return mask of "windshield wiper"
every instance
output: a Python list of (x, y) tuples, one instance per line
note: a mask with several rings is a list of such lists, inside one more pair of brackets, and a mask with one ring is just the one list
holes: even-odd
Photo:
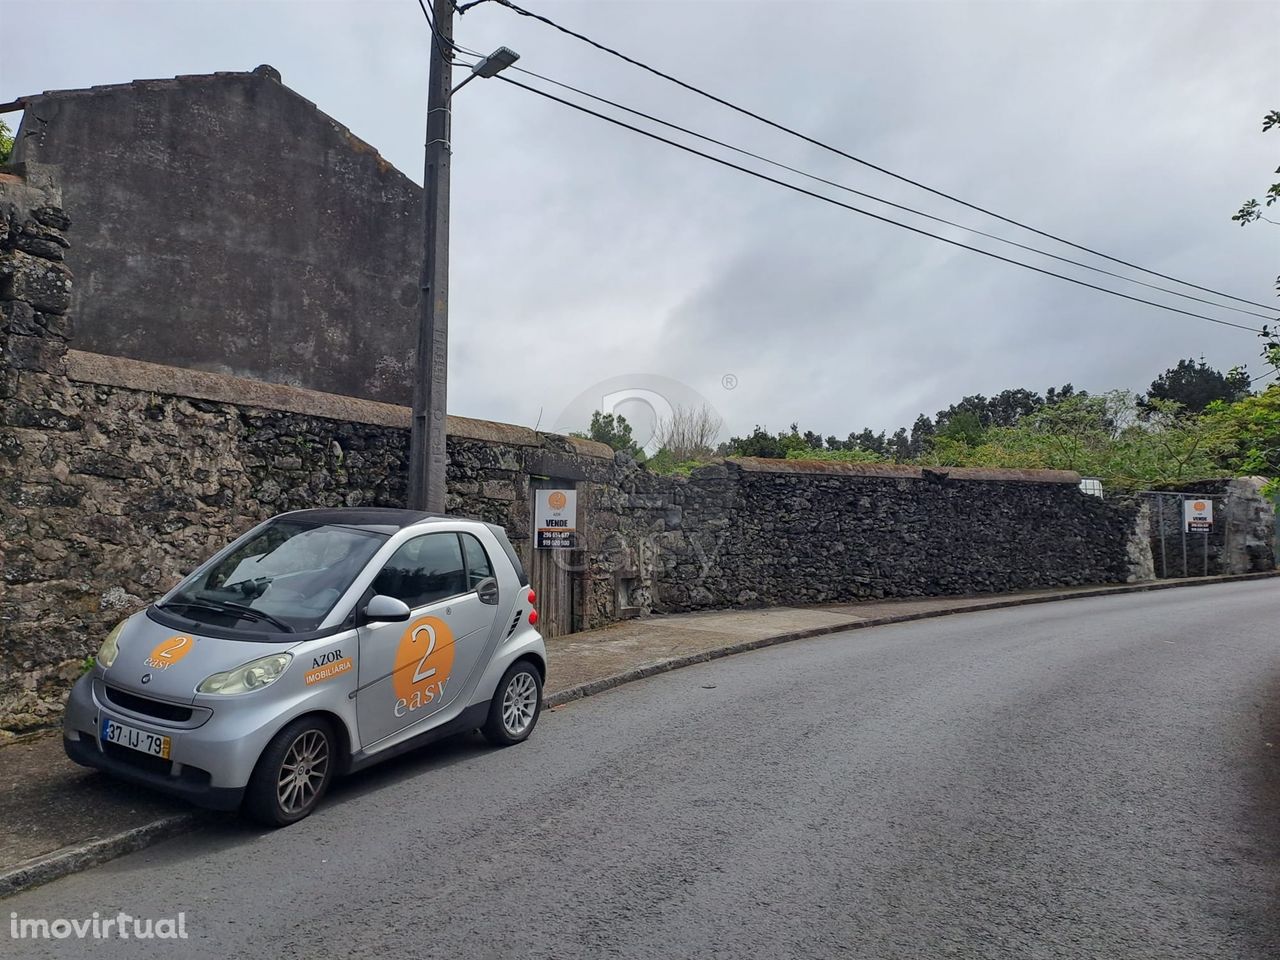
[(249, 619), (263, 620), (287, 632), (294, 632), (294, 628), (286, 622), (270, 614), (248, 606), (226, 601), (220, 601), (221, 605), (228, 609), (236, 612)]
[(203, 599), (195, 601), (178, 600), (161, 606), (165, 609), (175, 607), (191, 609), (203, 609), (221, 613), (233, 613), (241, 618), (258, 621), (266, 621), (286, 632), (295, 632), (293, 627), (286, 622), (268, 613), (244, 605), (223, 601)]

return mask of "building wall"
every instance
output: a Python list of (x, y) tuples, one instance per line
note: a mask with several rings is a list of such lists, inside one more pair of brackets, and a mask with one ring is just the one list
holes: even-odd
[(231, 374), (389, 402), (409, 403), (421, 253), (421, 190), (368, 145), (285, 86), (271, 67), (249, 73), (220, 74), (57, 92), (26, 98), (14, 160), (58, 165), (66, 212), (77, 224), (77, 241), (65, 260), (77, 279), (71, 311), (77, 321), (71, 346), (88, 351)]
[[(256, 522), (285, 510), (312, 506), (403, 505), (410, 413), (406, 407), (93, 353), (69, 347), (74, 286), (66, 264), (68, 230), (51, 171), (37, 167), (0, 172), (0, 609), (0, 731), (30, 728), (53, 719), (69, 684), (112, 625), (159, 595), (211, 552)], [(509, 425), (449, 417), (448, 509), (504, 525), (529, 564), (532, 479), (549, 477), (577, 486), (582, 544), (562, 565), (575, 584), (578, 626), (589, 629), (627, 616), (756, 605), (854, 601), (862, 598), (974, 593), (1131, 579), (1143, 566), (1136, 505), (1081, 495), (1076, 474), (1050, 471), (989, 471), (732, 459), (697, 469), (689, 476), (658, 476), (600, 444)]]

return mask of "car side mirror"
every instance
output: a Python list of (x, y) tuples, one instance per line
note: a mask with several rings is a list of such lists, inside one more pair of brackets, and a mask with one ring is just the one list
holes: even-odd
[(372, 597), (364, 609), (364, 618), (366, 622), (400, 622), (408, 620), (411, 612), (409, 607), (402, 600), (386, 595), (379, 594)]
[(490, 577), (480, 582), (476, 588), (478, 596), (481, 602), (488, 605), (496, 605), (499, 601), (499, 592), (498, 583), (495, 578)]

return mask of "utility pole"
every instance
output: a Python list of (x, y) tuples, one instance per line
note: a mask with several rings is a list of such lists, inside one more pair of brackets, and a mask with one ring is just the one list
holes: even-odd
[(454, 9), (453, 0), (432, 0), (436, 35), (431, 39), (424, 181), (424, 255), (420, 286), (419, 320), (408, 481), (408, 506), (413, 509), (444, 513), (446, 498), (446, 463), (449, 228), (452, 49)]

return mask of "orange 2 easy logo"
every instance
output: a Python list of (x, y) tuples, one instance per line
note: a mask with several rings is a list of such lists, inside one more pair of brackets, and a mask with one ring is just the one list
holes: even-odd
[(399, 718), (441, 699), (453, 665), (454, 655), (454, 637), (447, 623), (437, 617), (423, 617), (411, 623), (402, 636), (397, 652), (392, 676), (394, 690), (397, 698), (394, 705), (395, 716)]
[(194, 639), (187, 635), (177, 635), (164, 640), (153, 649), (149, 657), (144, 661), (145, 665), (154, 669), (164, 670), (180, 661), (194, 648)]

